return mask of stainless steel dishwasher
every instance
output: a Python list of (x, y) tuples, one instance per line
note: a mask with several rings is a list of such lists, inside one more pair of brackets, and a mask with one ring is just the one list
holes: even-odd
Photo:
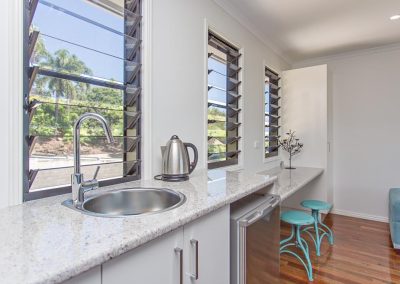
[(253, 194), (231, 205), (231, 284), (242, 284), (279, 283), (279, 266), (280, 218), (280, 197), (275, 195), (259, 195)]

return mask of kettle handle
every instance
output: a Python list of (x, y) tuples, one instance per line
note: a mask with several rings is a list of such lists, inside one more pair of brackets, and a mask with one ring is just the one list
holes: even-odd
[(192, 173), (196, 166), (198, 161), (198, 152), (197, 148), (194, 144), (190, 143), (182, 143), (184, 144), (186, 148), (192, 148), (192, 149), (194, 153), (194, 158), (193, 162), (190, 163), (189, 170), (189, 174)]

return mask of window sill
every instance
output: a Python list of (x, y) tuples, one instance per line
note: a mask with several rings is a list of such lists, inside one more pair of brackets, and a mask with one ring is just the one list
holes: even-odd
[(232, 166), (227, 166), (219, 167), (211, 169), (208, 169), (208, 171), (222, 170), (225, 171), (237, 171), (242, 170), (245, 168), (241, 165), (230, 165)]
[(264, 162), (263, 160), (264, 164), (274, 163), (272, 162), (280, 161), (282, 160), (280, 156), (278, 154), (278, 156), (266, 158), (264, 156)]

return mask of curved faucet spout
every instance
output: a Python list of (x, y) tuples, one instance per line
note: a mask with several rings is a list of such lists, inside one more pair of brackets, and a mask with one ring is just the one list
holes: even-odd
[(80, 128), (82, 123), (86, 120), (91, 118), (96, 120), (100, 122), (101, 123), (106, 135), (107, 139), (109, 143), (114, 143), (114, 138), (111, 132), (111, 130), (107, 121), (104, 117), (98, 114), (94, 113), (85, 113), (79, 117), (75, 123), (74, 128), (74, 173), (76, 174), (80, 174)]

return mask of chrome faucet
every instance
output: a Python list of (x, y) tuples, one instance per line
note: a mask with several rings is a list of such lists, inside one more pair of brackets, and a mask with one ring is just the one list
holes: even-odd
[(74, 150), (74, 172), (71, 176), (72, 195), (72, 199), (76, 207), (80, 207), (84, 201), (84, 194), (91, 190), (97, 189), (99, 185), (98, 181), (96, 180), (100, 167), (99, 165), (95, 172), (94, 178), (85, 182), (80, 167), (80, 129), (81, 125), (85, 120), (90, 119), (95, 119), (101, 123), (106, 135), (107, 139), (109, 143), (114, 143), (114, 139), (112, 135), (111, 130), (108, 123), (104, 117), (98, 114), (94, 113), (85, 113), (79, 117), (74, 126), (74, 136), (73, 140)]

